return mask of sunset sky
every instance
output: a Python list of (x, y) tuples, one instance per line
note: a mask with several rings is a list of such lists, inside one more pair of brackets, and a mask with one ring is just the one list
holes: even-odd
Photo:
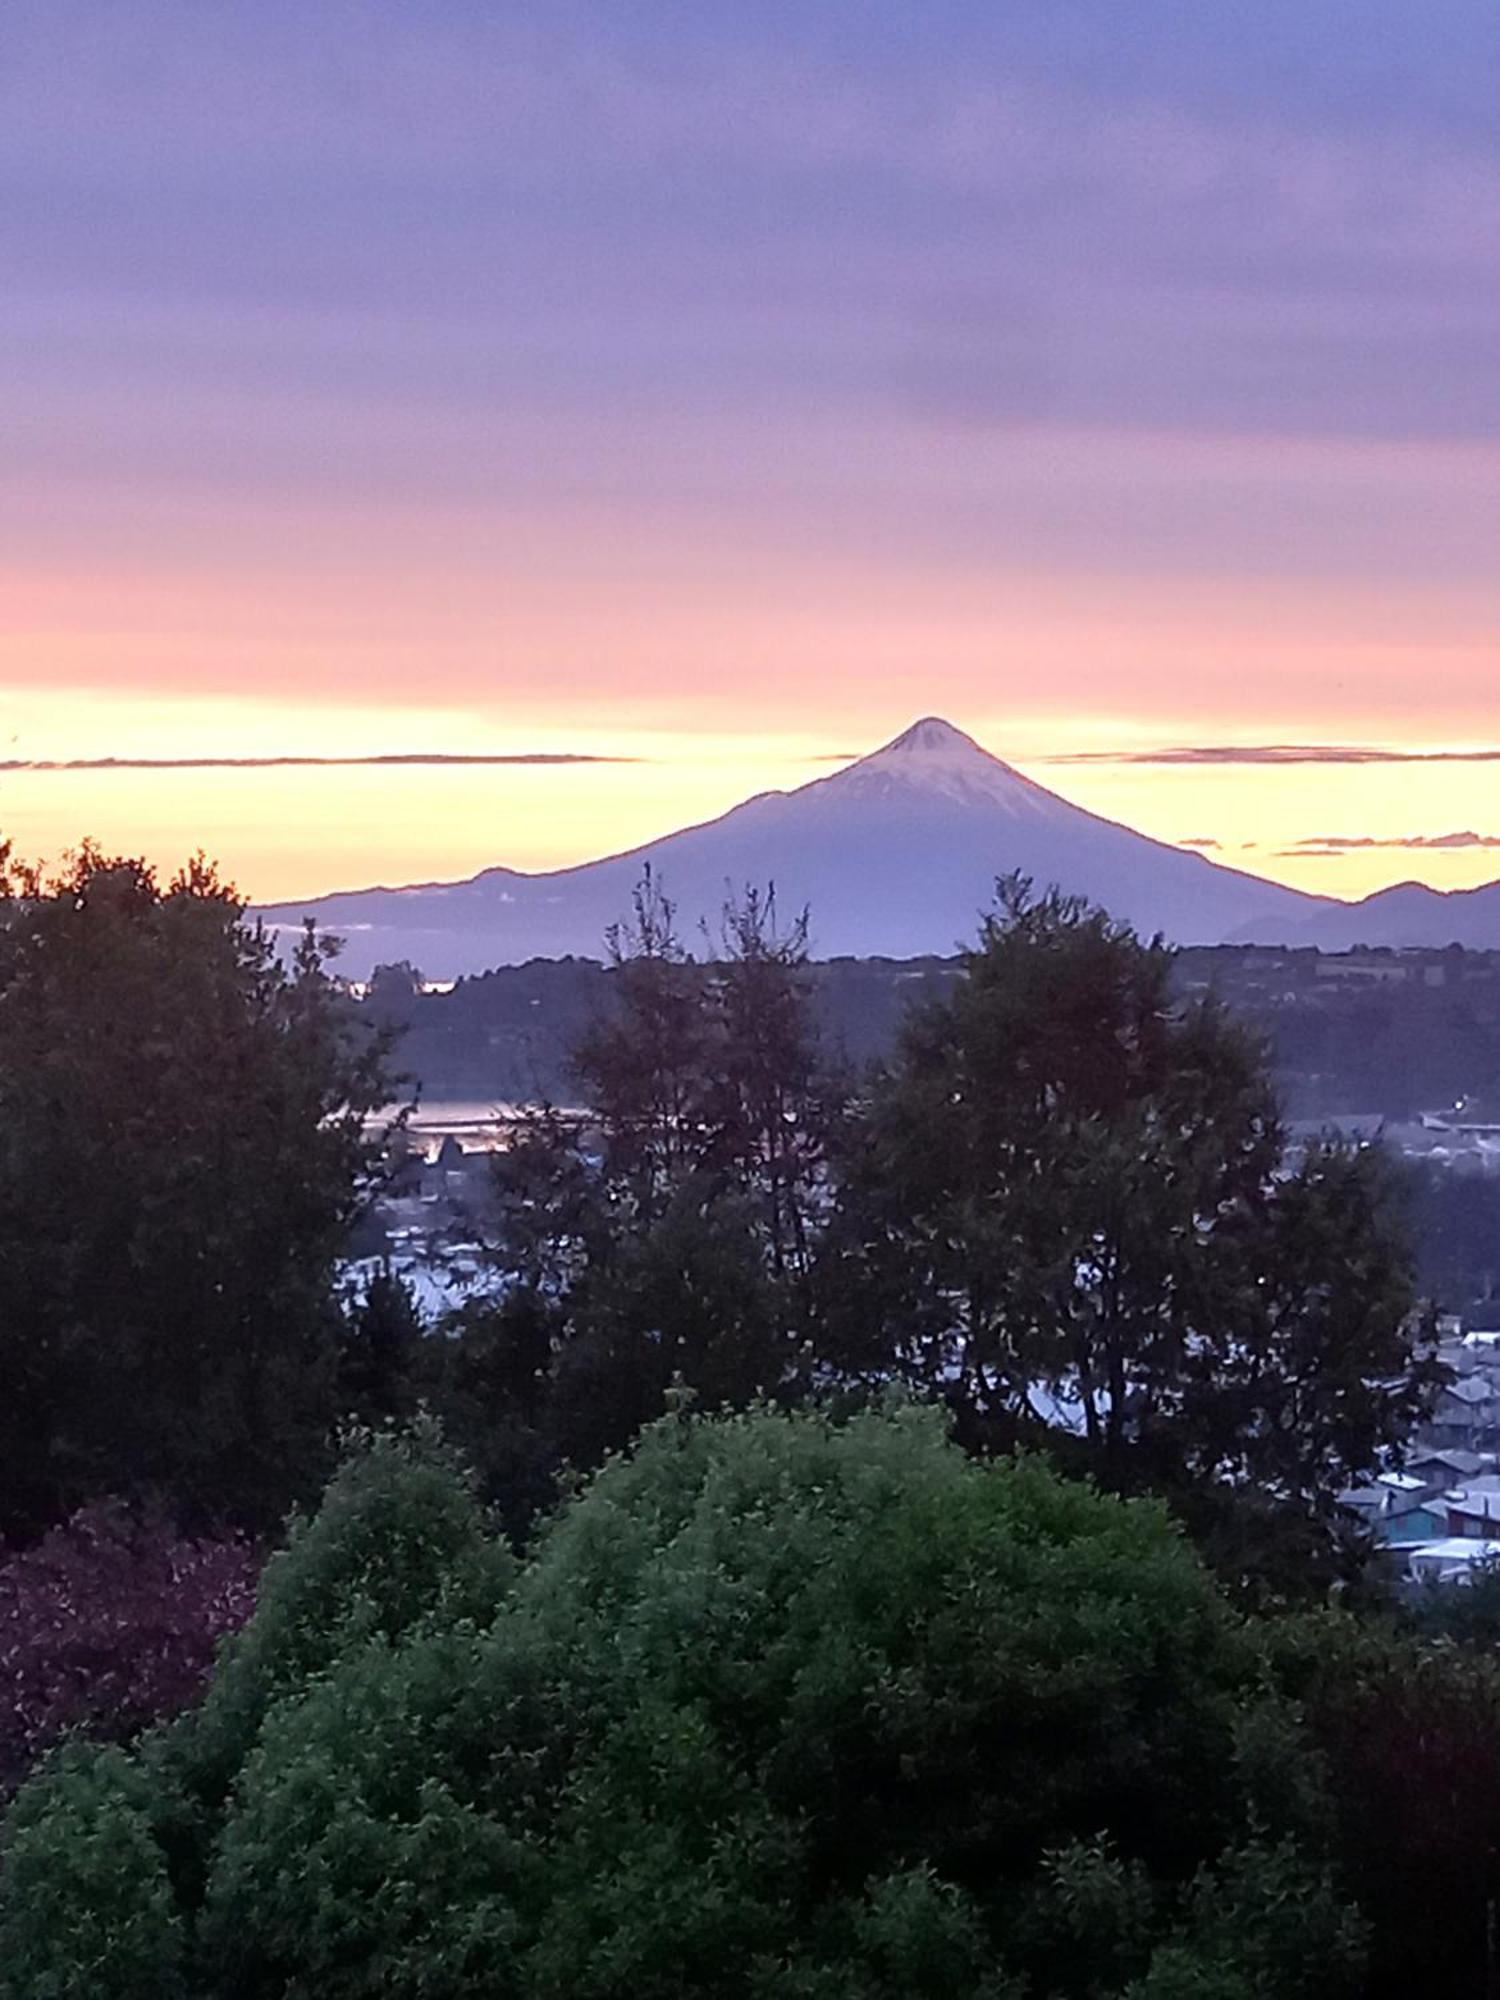
[[(1193, 0), (1035, 0), (548, 4), (5, 0), (0, 75), (0, 834), (48, 855), (87, 835), (168, 861), (202, 844), (258, 898), (586, 859), (812, 776), (936, 711), (1071, 800), (1297, 885), (1351, 895), (1408, 876), (1448, 887), (1500, 878), (1500, 7), (1492, 0), (1272, 0), (1233, 9)], [(574, 761), (359, 764), (390, 755)]]

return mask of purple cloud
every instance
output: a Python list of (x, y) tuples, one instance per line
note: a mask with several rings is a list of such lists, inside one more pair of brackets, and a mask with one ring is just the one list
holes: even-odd
[(1422, 835), (1387, 837), (1314, 836), (1297, 842), (1281, 852), (1290, 855), (1308, 854), (1332, 856), (1349, 852), (1376, 849), (1395, 849), (1411, 851), (1453, 851), (1500, 848), (1500, 835), (1482, 835), (1470, 829), (1438, 835)]
[(1500, 748), (1487, 747), (1463, 750), (1411, 750), (1376, 746), (1333, 744), (1275, 744), (1267, 745), (1204, 745), (1168, 746), (1142, 751), (1111, 751), (1066, 753), (1038, 759), (1041, 763), (1057, 765), (1272, 766), (1315, 764), (1344, 765), (1484, 763), (1500, 762)]
[(259, 770), (307, 768), (540, 766), (545, 767), (608, 764), (631, 764), (646, 761), (640, 758), (576, 753), (424, 753), (419, 752), (352, 756), (270, 755), (264, 756), (208, 756), (173, 758), (107, 758), (67, 760), (0, 760), (0, 773), (208, 770)]

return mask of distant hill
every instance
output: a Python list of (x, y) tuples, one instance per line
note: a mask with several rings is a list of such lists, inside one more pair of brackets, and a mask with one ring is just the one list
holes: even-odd
[[(1175, 982), (1183, 996), (1214, 990), (1267, 1043), (1289, 1115), (1312, 1120), (1360, 1114), (1402, 1119), (1463, 1097), (1500, 1098), (1500, 953), (1360, 954), (1334, 959), (1310, 951), (1225, 946), (1184, 951), (1176, 961)], [(364, 1007), (398, 1036), (397, 1064), (421, 1083), (424, 1100), (485, 1106), (575, 1097), (568, 1056), (588, 1023), (608, 1008), (611, 975), (596, 962), (572, 958), (497, 969), (442, 992), (421, 992), (400, 969), (377, 978)], [(810, 968), (813, 1004), (825, 1051), (856, 1067), (891, 1054), (908, 1007), (944, 994), (959, 973), (958, 960), (933, 958), (905, 961), (878, 959), (821, 961)]]
[[(419, 991), (405, 968), (382, 968), (364, 1003), (364, 1012), (397, 1035), (394, 1065), (418, 1084), (424, 1101), (463, 1102), (486, 1107), (543, 1101), (570, 1103), (576, 1091), (569, 1060), (586, 1027), (608, 1009), (611, 974), (596, 960), (536, 960), (461, 980), (449, 991)], [(857, 1068), (890, 1054), (909, 1007), (945, 993), (959, 974), (956, 958), (908, 961), (838, 959), (810, 967), (813, 1004), (822, 1044), (829, 1057)]]
[(1087, 812), (1024, 777), (944, 720), (926, 718), (868, 757), (792, 791), (760, 794), (716, 819), (611, 858), (541, 875), (498, 867), (460, 883), (371, 889), (265, 908), (261, 913), (272, 926), (297, 926), (306, 914), (347, 941), (342, 966), (351, 978), (366, 978), (377, 964), (408, 961), (436, 980), (534, 959), (597, 955), (607, 927), (628, 913), (632, 889), (648, 863), (677, 907), (685, 936), (717, 921), (728, 888), (774, 883), (783, 910), (811, 909), (813, 953), (820, 958), (946, 954), (971, 938), (999, 874), (1019, 868), (1038, 883), (1085, 894), (1147, 934), (1159, 931), (1178, 943), (1215, 943), (1236, 932), (1284, 936), (1339, 905), (1228, 868)]
[(1292, 925), (1281, 916), (1259, 915), (1237, 928), (1233, 941), (1310, 946), (1325, 952), (1339, 952), (1362, 947), (1442, 949), (1454, 944), (1473, 950), (1500, 949), (1500, 881), (1467, 890), (1441, 891), (1413, 881), (1388, 887), (1354, 903), (1327, 902)]

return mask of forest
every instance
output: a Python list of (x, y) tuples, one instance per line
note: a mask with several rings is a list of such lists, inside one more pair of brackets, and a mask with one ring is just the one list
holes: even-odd
[[(1462, 1098), (1500, 1098), (1500, 953), (1462, 950), (1331, 954), (1273, 947), (1223, 946), (1185, 949), (1174, 957), (1174, 987), (1186, 996), (1212, 989), (1241, 1022), (1263, 1038), (1284, 1110), (1297, 1119), (1380, 1116), (1398, 1122)], [(426, 991), (418, 968), (380, 967), (365, 999), (370, 1012), (400, 1032), (401, 1060), (429, 1099), (491, 1102), (565, 1101), (571, 1087), (570, 1048), (613, 976), (603, 961), (564, 959), (501, 967), (441, 991)], [(910, 1003), (943, 995), (961, 974), (963, 961), (959, 956), (908, 960), (838, 959), (813, 962), (806, 969), (811, 1004), (822, 1040), (856, 1067), (891, 1055)], [(699, 959), (712, 957), (716, 939), (688, 939)]]
[(0, 1797), (0, 1996), (565, 1995), (1052, 1996), (1065, 2000), (1296, 2000), (1296, 1995), (1478, 1994), (1495, 1981), (1500, 1790), (1500, 1585), (1397, 1594), (1336, 1503), (1343, 1486), (1393, 1465), (1439, 1380), (1400, 1194), (1381, 1151), (1332, 1138), (1292, 1149), (1263, 1046), (1211, 990), (1185, 991), (1179, 961), (1084, 902), (1007, 879), (957, 967), (913, 996), (883, 1061), (856, 1063), (824, 1034), (804, 926), (745, 888), (705, 965), (648, 878), (574, 1032), (566, 1103), (535, 1103), (493, 1168), (494, 1295), (425, 1330), (393, 1271), (349, 1295), (343, 1251), (391, 1167), (402, 1050), (377, 1010), (349, 1008), (332, 942), (309, 933), (287, 963), (207, 862), (173, 878), (89, 849), (53, 876), (8, 863), (0, 887), (0, 1444)]

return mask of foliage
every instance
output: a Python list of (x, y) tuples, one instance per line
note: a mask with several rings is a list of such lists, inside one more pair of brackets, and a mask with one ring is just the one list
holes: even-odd
[(336, 1391), (341, 1411), (364, 1423), (404, 1420), (415, 1415), (415, 1392), (421, 1378), (425, 1327), (410, 1287), (386, 1259), (373, 1270), (356, 1296), (347, 1304), (341, 1328)]
[(379, 1048), (356, 1030), (326, 967), (326, 946), (309, 932), (288, 969), (236, 896), (200, 858), (164, 886), (146, 865), (85, 848), (54, 878), (10, 867), (0, 875), (0, 1302), (0, 1531), (37, 1532), (92, 1497), (157, 1495), (192, 1518), (266, 1525), (323, 1473), (320, 1446), (333, 1414), (334, 1268), (373, 1162), (365, 1121), (391, 1095)]
[(706, 1407), (739, 1406), (786, 1383), (796, 1353), (782, 1312), (786, 1299), (767, 1270), (756, 1220), (744, 1199), (728, 1195), (713, 1200), (694, 1185), (674, 1191), (657, 1217), (639, 1233), (626, 1233), (613, 1247), (607, 1265), (593, 1267), (570, 1297), (564, 1330), (552, 1363), (552, 1417), (564, 1457), (585, 1467), (598, 1463), (609, 1450), (623, 1447), (662, 1410), (674, 1382), (689, 1384)]
[(496, 1162), (494, 1255), (513, 1281), (509, 1298), (461, 1317), (432, 1393), (511, 1519), (520, 1522), (561, 1464), (591, 1465), (628, 1441), (680, 1379), (709, 1407), (876, 1392), (894, 1378), (950, 1407), (971, 1447), (1039, 1446), (1117, 1489), (1168, 1493), (1224, 1575), (1265, 1600), (1318, 1591), (1355, 1562), (1339, 1539), (1332, 1496), (1401, 1445), (1432, 1387), (1434, 1368), (1417, 1354), (1409, 1256), (1381, 1154), (1327, 1140), (1289, 1156), (1260, 1049), (1210, 998), (1181, 999), (1173, 987), (1174, 956), (1083, 902), (1009, 878), (946, 994), (911, 1015), (896, 1064), (857, 1091), (819, 1056), (801, 924), (779, 931), (773, 901), (750, 892), (726, 911), (722, 957), (696, 964), (675, 933), (671, 906), (648, 875), (637, 893), (634, 923), (613, 938), (612, 1005), (579, 1046), (585, 1113), (540, 1109)]
[(1491, 1556), (1471, 1564), (1462, 1584), (1450, 1586), (1429, 1578), (1408, 1598), (1404, 1607), (1415, 1630), (1426, 1637), (1444, 1639), (1500, 1655), (1500, 1559)]
[(180, 1785), (217, 1806), (275, 1701), (328, 1671), (339, 1658), (371, 1641), (392, 1643), (432, 1618), (482, 1619), (492, 1614), (514, 1567), (507, 1550), (492, 1538), (465, 1474), (429, 1419), (404, 1430), (346, 1432), (343, 1461), (314, 1516), (293, 1518), (286, 1547), (271, 1558), (261, 1579), (254, 1615), (226, 1651), (203, 1704), (179, 1729), (165, 1753)]
[(1500, 1980), (1500, 1944), (1494, 1921), (1500, 1902), (1500, 1659), (1491, 1648), (1435, 1643), (1371, 1622), (1324, 1614), (1271, 1627), (1280, 1681), (1304, 1717), (1328, 1776), (1346, 1878), (1356, 1890), (1373, 1935), (1368, 2000), (1392, 2000), (1415, 1992), (1451, 2000), (1492, 1992)]
[(820, 1055), (811, 1012), (805, 919), (781, 927), (773, 894), (749, 890), (725, 907), (721, 936), (707, 962), (693, 960), (676, 931), (673, 907), (648, 872), (635, 894), (633, 921), (612, 934), (609, 997), (578, 1042), (574, 1071), (586, 1108), (570, 1115), (544, 1105), (529, 1116), (494, 1164), (490, 1254), (511, 1281), (505, 1298), (455, 1315), (433, 1386), (434, 1401), (511, 1521), (521, 1522), (561, 1465), (593, 1466), (660, 1412), (674, 1381), (688, 1384), (706, 1407), (740, 1407), (759, 1394), (793, 1397), (807, 1385), (812, 1272), (827, 1189), (827, 1145), (839, 1093)]
[(69, 1731), (120, 1741), (186, 1708), (199, 1696), (223, 1636), (238, 1629), (251, 1612), (260, 1557), (244, 1540), (209, 1542), (183, 1539), (160, 1521), (141, 1523), (116, 1506), (94, 1505), (32, 1547), (0, 1560), (0, 1797), (8, 1794), (42, 1753)]
[[(128, 1766), (44, 1773), (14, 1809), (0, 1900), (0, 1994), (76, 1991), (99, 1952), (82, 1917), (105, 1863), (97, 1830), (105, 1813), (126, 1827), (105, 1898), (110, 1935), (160, 1937), (165, 1991), (178, 1964), (197, 2000), (439, 1994), (807, 1996), (807, 2000), (1136, 1996), (1301, 1994), (1287, 1968), (1318, 1965), (1321, 1995), (1352, 1991), (1355, 1929), (1316, 1859), (1317, 1815), (1251, 1781), (1241, 1743), (1268, 1703), (1254, 1643), (1156, 1504), (1110, 1500), (1033, 1462), (981, 1465), (945, 1441), (933, 1412), (905, 1410), (834, 1425), (811, 1416), (665, 1417), (560, 1511), (515, 1579), (485, 1564), (467, 1489), (432, 1441), (375, 1440), (340, 1473), (324, 1512), (270, 1569), (257, 1616), (221, 1667), (208, 1703)], [(1302, 1747), (1294, 1714), (1280, 1711), (1281, 1747)]]
[(1179, 1006), (1170, 995), (1171, 956), (1083, 902), (1009, 878), (951, 995), (911, 1019), (894, 1069), (878, 1083), (850, 1146), (824, 1273), (835, 1357), (848, 1372), (897, 1373), (956, 1405), (971, 1436), (1000, 1442), (1077, 1431), (1075, 1458), (1112, 1485), (1204, 1493), (1247, 1488), (1326, 1514), (1335, 1491), (1406, 1437), (1429, 1383), (1413, 1352), (1410, 1279), (1403, 1242), (1386, 1206), (1377, 1156), (1328, 1142), (1289, 1163), (1260, 1051), (1209, 998)]
[(23, 1790), (5, 1821), (0, 1893), (4, 1946), (0, 1962), (0, 1994), (7, 2000), (184, 2000), (185, 1917), (178, 1907), (155, 1817), (158, 1793), (149, 1775), (113, 1746), (79, 1746), (66, 1751)]
[(778, 1282), (806, 1278), (834, 1087), (819, 1051), (812, 1011), (806, 913), (782, 928), (774, 894), (751, 886), (724, 906), (719, 942), (706, 966), (691, 960), (675, 929), (675, 911), (648, 870), (635, 894), (633, 922), (611, 934), (611, 1004), (577, 1045), (574, 1065), (599, 1142), (604, 1189), (617, 1210), (649, 1228), (688, 1187), (707, 1200), (736, 1197), (751, 1210), (769, 1273)]
[(1126, 1989), (1126, 2000), (1320, 2000), (1331, 1991), (1364, 1991), (1360, 1977), (1366, 1961), (1366, 1928), (1358, 1914), (1339, 1899), (1328, 1871), (1309, 1869), (1306, 1854), (1293, 1844), (1256, 1839), (1233, 1851), (1195, 1880), (1177, 1934), (1154, 1955), (1149, 1971)]
[[(128, 1583), (105, 1514), (77, 1524), (102, 1583), (87, 1609), (74, 1591), (85, 1551), (54, 1541), (15, 1559), (26, 1693), (18, 1759), (72, 1723), (135, 1745), (66, 1743), (24, 1784), (5, 1822), (0, 1880), (0, 1995), (517, 1995), (972, 1996), (974, 2000), (1295, 2000), (1305, 1993), (1483, 1990), (1500, 1839), (1500, 1694), (1483, 1587), (1456, 1644), (1334, 1620), (1243, 1623), (1159, 1503), (1115, 1498), (1054, 1468), (1084, 1465), (1106, 1489), (1163, 1493), (1246, 1603), (1284, 1598), (1337, 1566), (1330, 1495), (1399, 1441), (1425, 1394), (1405, 1254), (1374, 1154), (1329, 1143), (1288, 1158), (1259, 1050), (1211, 1003), (1173, 995), (1170, 956), (1080, 902), (1010, 882), (946, 996), (912, 1019), (894, 1067), (857, 1091), (823, 1059), (810, 1010), (805, 930), (754, 893), (727, 909), (719, 956), (693, 962), (649, 876), (578, 1060), (586, 1113), (539, 1109), (495, 1166), (495, 1255), (510, 1283), (429, 1341), (389, 1268), (340, 1316), (332, 1276), (371, 1163), (365, 1115), (389, 1090), (310, 937), (288, 971), (205, 867), (169, 885), (87, 850), (64, 880), (8, 877), (0, 922), (0, 1349), (18, 1393), (0, 1412), (6, 1517), (28, 1531), (90, 1493), (163, 1494), (190, 1517), (262, 1520), (317, 1473), (335, 1410), (359, 1420), (316, 1517), (298, 1520), (197, 1707), (186, 1706), (213, 1642), (215, 1552), (143, 1530)], [(547, 1522), (523, 1564), (508, 1551), (574, 1468), (603, 1467)], [(950, 1407), (964, 1455), (931, 1409), (885, 1407), (893, 1378)], [(429, 1398), (477, 1467), (472, 1479), (420, 1408)], [(1414, 1960), (1439, 1924), (1439, 1884), (1457, 1911), (1441, 1952)]]
[(574, 1068), (601, 1138), (604, 1174), (617, 1199), (644, 1225), (659, 1213), (675, 1186), (700, 1165), (706, 1148), (700, 1078), (710, 1033), (701, 975), (675, 929), (675, 911), (649, 870), (634, 892), (632, 923), (612, 928), (608, 938), (610, 961), (616, 973), (609, 1011), (598, 1016), (574, 1048)]

